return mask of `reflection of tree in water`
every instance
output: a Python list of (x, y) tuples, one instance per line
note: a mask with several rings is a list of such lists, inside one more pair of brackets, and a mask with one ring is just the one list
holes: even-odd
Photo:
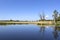
[(41, 38), (43, 40), (44, 40), (45, 36), (44, 38), (45, 28), (45, 26), (43, 25), (41, 26), (40, 26)]
[(44, 25), (40, 25), (40, 31), (39, 29), (41, 39), (39, 40), (44, 40), (44, 39), (45, 27)]
[(58, 38), (58, 34), (57, 27), (59, 27), (55, 25), (53, 34), (55, 39), (56, 39)]
[(45, 30), (45, 26), (41, 26), (40, 28), (40, 32), (44, 32)]

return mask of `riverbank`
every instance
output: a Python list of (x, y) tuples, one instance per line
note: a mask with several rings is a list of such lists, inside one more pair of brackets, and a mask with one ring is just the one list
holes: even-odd
[[(55, 24), (54, 21), (0, 21), (0, 25), (5, 24), (32, 24), (43, 25), (54, 25)], [(60, 25), (60, 21), (57, 21), (57, 24)]]
[[(42, 25), (46, 24), (44, 25), (53, 24), (55, 23), (52, 21), (32, 21), (34, 22), (28, 21), (30, 22), (26, 21), (27, 22), (21, 21), (23, 22), (19, 21), (0, 21), (0, 24), (35, 24)], [(60, 23), (59, 22), (59, 24), (60, 24)]]

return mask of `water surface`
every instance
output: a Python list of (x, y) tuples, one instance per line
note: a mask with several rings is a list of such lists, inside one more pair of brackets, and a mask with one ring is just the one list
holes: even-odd
[(37, 25), (33, 25), (29, 24), (31, 25), (6, 25), (4, 26), (0, 25), (0, 40), (60, 40), (60, 26), (45, 26)]

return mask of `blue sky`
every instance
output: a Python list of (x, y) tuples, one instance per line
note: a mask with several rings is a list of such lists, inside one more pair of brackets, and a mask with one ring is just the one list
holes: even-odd
[(16, 20), (38, 20), (39, 18), (39, 14), (42, 14), (43, 11), (47, 17), (46, 19), (52, 19), (53, 10), (54, 12), (55, 8), (59, 13), (60, 11), (60, 0), (0, 0), (0, 20), (7, 20), (11, 19)]

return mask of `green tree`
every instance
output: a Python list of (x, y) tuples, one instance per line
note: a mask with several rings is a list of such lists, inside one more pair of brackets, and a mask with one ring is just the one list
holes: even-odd
[(55, 22), (56, 23), (57, 22), (58, 14), (57, 10), (54, 10), (53, 15), (53, 19)]
[(60, 20), (60, 13), (57, 19), (59, 22)]
[(10, 21), (13, 21), (11, 18)]

